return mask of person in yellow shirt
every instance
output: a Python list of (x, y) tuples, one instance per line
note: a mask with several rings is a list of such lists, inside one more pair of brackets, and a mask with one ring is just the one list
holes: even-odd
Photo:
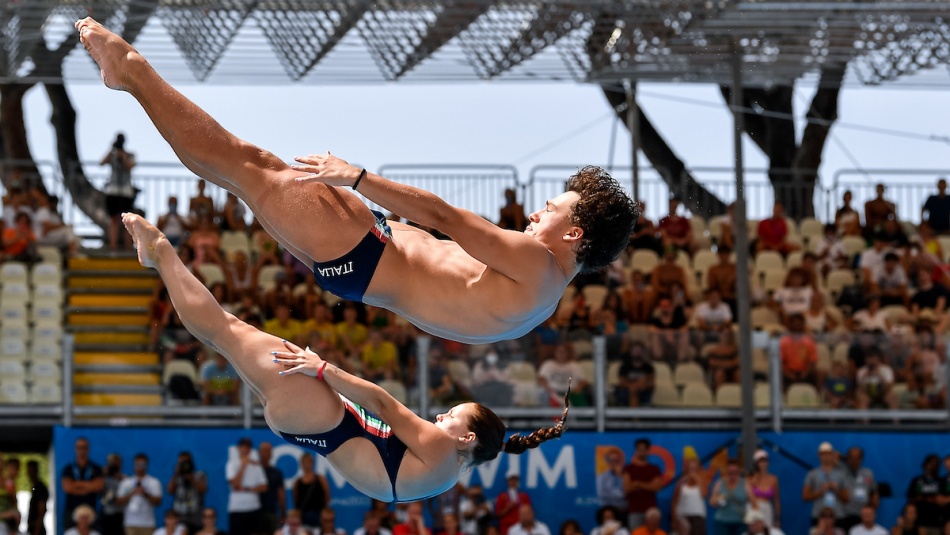
[(361, 354), (361, 361), (365, 377), (369, 380), (375, 382), (382, 380), (395, 378), (398, 362), (397, 348), (393, 343), (384, 339), (381, 330), (374, 328), (369, 332), (369, 339), (363, 347)]
[(338, 339), (336, 327), (332, 320), (332, 315), (326, 304), (322, 302), (317, 302), (312, 309), (312, 317), (302, 324), (302, 328), (305, 337), (315, 332), (319, 334), (321, 340), (333, 347), (338, 347)]
[(368, 331), (365, 325), (358, 322), (358, 315), (355, 306), (348, 306), (343, 313), (343, 321), (337, 324), (336, 328), (338, 339), (338, 346), (345, 351), (347, 355), (354, 356), (359, 355), (362, 347), (368, 338)]
[(284, 340), (296, 342), (304, 333), (301, 323), (290, 316), (290, 309), (287, 304), (281, 303), (276, 306), (275, 311), (275, 317), (265, 322), (262, 330)]

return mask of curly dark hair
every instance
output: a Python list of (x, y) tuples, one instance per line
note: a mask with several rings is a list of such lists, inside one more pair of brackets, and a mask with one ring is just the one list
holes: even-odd
[(630, 198), (618, 182), (603, 169), (596, 166), (586, 166), (568, 179), (567, 190), (578, 193), (580, 198), (572, 207), (571, 223), (584, 231), (579, 245), (575, 249), (577, 262), (584, 272), (598, 271), (614, 260), (626, 247), (634, 227), (640, 216), (640, 206)]
[(501, 451), (512, 454), (519, 454), (529, 449), (538, 447), (542, 442), (561, 437), (565, 428), (564, 423), (568, 415), (570, 387), (564, 397), (564, 410), (561, 418), (553, 427), (540, 429), (524, 437), (517, 435), (512, 435), (506, 442), (504, 438), (506, 428), (503, 422), (493, 411), (478, 403), (473, 404), (475, 408), (469, 419), (469, 428), (476, 435), (477, 443), (473, 450), (472, 465), (477, 465), (495, 459)]

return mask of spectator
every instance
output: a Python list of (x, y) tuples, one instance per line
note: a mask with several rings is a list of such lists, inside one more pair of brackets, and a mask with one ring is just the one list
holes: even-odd
[(640, 216), (635, 225), (629, 241), (629, 248), (635, 250), (651, 250), (659, 254), (662, 252), (662, 241), (659, 236), (659, 231), (652, 221), (646, 215), (646, 204), (641, 199), (638, 203), (641, 211)]
[(19, 512), (17, 490), (17, 476), (19, 469), (19, 460), (14, 458), (7, 458), (5, 463), (0, 458), (0, 533), (8, 532), (18, 533), (18, 527), (21, 521), (21, 517)]
[(842, 521), (844, 517), (844, 505), (850, 498), (850, 492), (846, 485), (845, 476), (842, 471), (837, 468), (837, 456), (831, 444), (823, 441), (818, 448), (820, 462), (819, 466), (809, 471), (805, 477), (802, 494), (803, 501), (812, 503), (812, 525), (818, 524), (819, 516), (827, 507), (833, 512), (836, 526), (840, 527)]
[(645, 523), (645, 511), (657, 506), (657, 494), (663, 486), (663, 477), (660, 468), (656, 465), (649, 462), (651, 443), (647, 438), (639, 438), (634, 443), (635, 451), (630, 463), (624, 467), (624, 488), (627, 500), (628, 529), (633, 530)]
[(668, 362), (687, 361), (692, 359), (693, 351), (689, 343), (689, 335), (687, 325), (686, 313), (682, 306), (675, 306), (672, 299), (668, 297), (660, 297), (649, 327), (652, 350), (652, 355), (655, 360), (664, 360)]
[(162, 356), (162, 362), (166, 363), (174, 359), (188, 360), (195, 365), (202, 345), (184, 326), (178, 314), (174, 309), (169, 307), (166, 312), (164, 320), (165, 324), (159, 337), (160, 346), (159, 350)]
[(208, 351), (213, 351), (213, 359), (204, 363), (201, 369), (201, 378), (203, 386), (203, 405), (237, 405), (240, 388), (240, 378), (236, 371), (223, 355), (217, 351), (209, 348)]
[(754, 507), (754, 498), (748, 481), (741, 477), (739, 462), (735, 459), (730, 459), (726, 464), (724, 476), (714, 485), (710, 498), (710, 503), (716, 510), (714, 516), (715, 534), (720, 535), (740, 535), (745, 530), (744, 517), (748, 507)]
[(891, 326), (887, 315), (883, 310), (880, 296), (877, 294), (872, 294), (867, 297), (867, 308), (854, 312), (849, 321), (852, 332), (888, 332)]
[(407, 517), (405, 522), (395, 526), (393, 530), (393, 535), (432, 535), (431, 531), (425, 524), (425, 519), (423, 513), (422, 502), (416, 501), (408, 504), (407, 509)]
[(921, 533), (928, 535), (936, 535), (942, 527), (941, 509), (937, 502), (940, 492), (939, 470), (940, 466), (940, 457), (935, 454), (930, 454), (925, 457), (922, 467), (922, 473), (911, 480), (907, 490), (907, 502), (916, 505), (918, 516), (917, 522), (921, 529)]
[(250, 260), (245, 252), (239, 250), (234, 252), (233, 257), (224, 267), (224, 271), (228, 293), (228, 299), (232, 301), (238, 300), (241, 296), (250, 293), (255, 295), (258, 291), (258, 271), (250, 264)]
[(825, 306), (824, 295), (820, 292), (814, 292), (809, 302), (809, 308), (804, 315), (806, 328), (806, 331), (812, 335), (817, 339), (827, 341), (826, 335), (830, 334), (837, 329), (839, 322), (838, 317), (829, 313)]
[[(946, 301), (947, 291), (943, 286), (934, 284), (934, 280), (930, 269), (920, 269), (917, 276), (918, 286), (917, 290), (910, 301), (910, 313), (915, 321), (919, 321), (922, 310), (930, 310), (942, 318), (942, 322), (945, 322)], [(937, 329), (941, 331), (944, 329)]]
[(224, 532), (217, 528), (217, 514), (215, 509), (207, 506), (202, 513), (202, 528), (193, 535), (224, 535)]
[(881, 302), (882, 306), (893, 305), (899, 305), (906, 306), (908, 299), (908, 279), (903, 267), (899, 264), (900, 257), (895, 252), (887, 252), (884, 257), (884, 265), (876, 268), (872, 273), (872, 291), (881, 294)]
[(860, 523), (850, 528), (849, 535), (888, 535), (888, 531), (880, 525), (876, 523), (876, 509), (870, 505), (866, 505), (861, 508), (860, 515)]
[(768, 472), (769, 456), (765, 450), (758, 449), (753, 456), (754, 463), (753, 472), (749, 479), (752, 495), (757, 499), (757, 507), (767, 525), (776, 528), (780, 527), (781, 511), (781, 500), (779, 491), (780, 487), (778, 477)]
[(301, 474), (295, 482), (293, 488), (293, 502), (296, 508), (300, 509), (303, 525), (311, 529), (319, 526), (321, 511), (329, 505), (331, 497), (329, 484), (325, 476), (318, 474), (314, 471), (314, 455), (308, 452), (303, 452), (299, 459)]
[(477, 484), (471, 484), (468, 488), (466, 494), (461, 498), (459, 506), (459, 513), (461, 517), (460, 529), (464, 535), (485, 535), (488, 526), (493, 522), (494, 511), (492, 502), (486, 499), (482, 485)]
[(531, 499), (527, 493), (518, 490), (520, 479), (519, 474), (512, 473), (507, 476), (507, 487), (506, 491), (498, 495), (495, 501), (495, 510), (501, 535), (508, 535), (511, 527), (518, 523), (520, 518), (519, 507), (522, 505), (531, 505)]
[(671, 247), (685, 251), (691, 255), (695, 249), (696, 245), (693, 239), (691, 222), (684, 217), (678, 215), (677, 213), (680, 202), (678, 198), (671, 198), (669, 202), (669, 214), (660, 220), (658, 228), (664, 249)]
[(380, 513), (374, 510), (369, 510), (364, 516), (364, 520), (362, 526), (354, 531), (353, 535), (393, 535), (391, 531), (381, 525), (381, 517)]
[(800, 265), (798, 266), (805, 280), (805, 285), (812, 287), (818, 294), (822, 284), (821, 285), (822, 278), (819, 268), (817, 255), (811, 251), (807, 251), (802, 255)]
[(687, 288), (687, 275), (685, 269), (681, 266), (677, 264), (677, 250), (672, 247), (666, 247), (660, 263), (658, 263), (654, 269), (650, 278), (654, 300), (665, 297), (672, 298), (674, 295), (674, 285), (678, 284), (680, 288)]
[(706, 535), (707, 513), (706, 502), (708, 491), (708, 485), (702, 471), (701, 462), (694, 453), (688, 456), (684, 455), (684, 466), (683, 473), (674, 490), (670, 510), (672, 530), (671, 531), (679, 535)]
[(189, 200), (189, 217), (194, 221), (200, 221), (203, 219), (213, 220), (215, 216), (215, 212), (213, 200), (205, 192), (206, 182), (200, 178), (197, 183), (198, 193)]
[(793, 251), (800, 250), (800, 245), (788, 241), (788, 229), (783, 202), (775, 202), (772, 217), (761, 220), (758, 224), (757, 231), (756, 252), (771, 251), (777, 252), (784, 256)]
[[(888, 365), (883, 363), (881, 357), (881, 350), (875, 346), (871, 346), (865, 354), (865, 365), (858, 370), (856, 378), (857, 387), (856, 392), (856, 407), (860, 409), (877, 408), (896, 408), (897, 402), (891, 390), (894, 383), (894, 372)], [(851, 526), (843, 526), (843, 529), (847, 529)]]
[(365, 325), (358, 322), (358, 312), (354, 304), (348, 304), (343, 309), (343, 321), (336, 324), (337, 336), (340, 345), (340, 349), (344, 350), (348, 355), (358, 355), (360, 349), (368, 338), (368, 331)]
[(530, 503), (522, 503), (518, 508), (518, 522), (511, 527), (508, 532), (509, 535), (552, 535), (546, 524), (536, 519), (533, 507)]
[(22, 262), (31, 263), (36, 261), (38, 257), (36, 251), (36, 237), (32, 229), (32, 220), (30, 215), (24, 212), (16, 213), (14, 226), (5, 228), (2, 233), (2, 254), (4, 258), (11, 260)]
[(802, 314), (792, 314), (787, 321), (788, 332), (780, 338), (779, 344), (780, 356), (782, 366), (783, 382), (785, 387), (797, 382), (803, 382), (816, 385), (817, 347), (814, 339), (804, 331), (804, 318)]
[(563, 522), (560, 527), (559, 531), (559, 535), (584, 535), (580, 525), (578, 521), (574, 519), (568, 519)]
[(622, 517), (620, 511), (617, 507), (608, 505), (600, 507), (597, 511), (596, 516), (597, 526), (591, 531), (590, 535), (629, 535), (629, 531), (624, 527), (621, 521)]
[(314, 332), (319, 333), (322, 340), (334, 348), (338, 346), (337, 333), (336, 326), (332, 319), (332, 315), (328, 306), (321, 300), (312, 306), (312, 316), (302, 324), (302, 329), (306, 336)]
[(398, 377), (398, 353), (395, 344), (383, 338), (382, 330), (374, 327), (369, 332), (369, 338), (360, 351), (363, 370), (366, 379), (375, 382)]
[(630, 284), (621, 290), (621, 294), (624, 306), (627, 313), (627, 320), (629, 324), (640, 324), (647, 323), (649, 319), (651, 310), (650, 309), (653, 298), (653, 293), (650, 285), (646, 282), (644, 273), (641, 270), (634, 268), (630, 275)]
[[(109, 250), (114, 251), (119, 248), (120, 235), (127, 236), (125, 232), (120, 232), (119, 216), (123, 213), (132, 211), (136, 194), (131, 182), (131, 170), (135, 165), (135, 156), (124, 149), (125, 135), (119, 132), (110, 150), (101, 161), (100, 165), (110, 165), (111, 169), (110, 178), (104, 189), (107, 214), (111, 217), (108, 232), (108, 242)], [(131, 237), (125, 237), (126, 248), (131, 248)]]
[(490, 350), (485, 356), (477, 361), (473, 367), (471, 378), (471, 387), (473, 398), (484, 403), (503, 406), (510, 405), (513, 401), (513, 382), (510, 376), (509, 369), (500, 365), (498, 352)]
[(565, 395), (570, 387), (573, 379), (573, 387), (576, 392), (581, 392), (586, 388), (587, 380), (581, 367), (574, 356), (572, 347), (566, 343), (561, 343), (556, 347), (554, 358), (542, 363), (537, 373), (537, 381), (543, 392), (544, 399), (543, 403), (561, 407)]
[(65, 466), (61, 472), (60, 480), (65, 496), (63, 524), (64, 530), (75, 526), (74, 511), (79, 505), (87, 505), (94, 513), (98, 506), (98, 497), (104, 487), (104, 482), (102, 469), (89, 459), (90, 444), (87, 438), (81, 437), (76, 440), (74, 446), (75, 460)]
[[(345, 529), (337, 527), (335, 523), (336, 517), (335, 511), (330, 507), (325, 507), (321, 513), (319, 526), (313, 530), (313, 535), (348, 535)], [(458, 532), (454, 532), (450, 535), (458, 535)]]
[(824, 234), (822, 239), (817, 245), (815, 250), (817, 254), (820, 268), (822, 275), (825, 276), (831, 271), (835, 269), (847, 269), (849, 260), (848, 255), (843, 242), (838, 233), (837, 227), (833, 224), (826, 224), (824, 227)]
[(895, 204), (884, 199), (885, 186), (882, 184), (877, 184), (875, 189), (876, 193), (875, 198), (865, 203), (865, 228), (866, 232), (873, 233), (880, 232), (883, 228), (885, 222), (890, 218), (898, 219)]
[(244, 437), (239, 440), (237, 444), (238, 456), (228, 460), (225, 471), (230, 490), (228, 497), (229, 529), (229, 535), (254, 535), (262, 532), (263, 523), (261, 517), (260, 493), (265, 491), (267, 487), (267, 479), (262, 466), (251, 458), (252, 444), (250, 438)]
[(719, 293), (716, 289), (707, 289), (705, 292), (705, 299), (698, 304), (695, 309), (692, 316), (695, 322), (695, 326), (700, 332), (700, 339), (705, 343), (717, 339), (721, 327), (730, 327), (733, 320), (732, 312), (728, 305), (723, 301)]
[(224, 231), (247, 233), (248, 227), (246, 220), (246, 209), (243, 203), (232, 193), (228, 192), (225, 203), (220, 211), (221, 230)]
[(842, 529), (836, 526), (836, 517), (834, 509), (829, 507), (823, 507), (819, 513), (817, 523), (809, 530), (809, 535), (846, 535)]
[(166, 509), (164, 516), (164, 526), (155, 530), (153, 535), (189, 535), (189, 530), (185, 525), (181, 523), (178, 513), (173, 509)]
[(737, 268), (731, 257), (732, 250), (727, 247), (720, 246), (717, 251), (719, 263), (710, 267), (707, 272), (706, 280), (707, 282), (707, 289), (713, 289), (718, 291), (722, 299), (729, 305), (734, 318), (736, 315), (737, 310), (736, 289)]
[(775, 527), (770, 526), (767, 522), (765, 516), (761, 511), (753, 509), (749, 509), (746, 513), (744, 520), (747, 525), (747, 529), (744, 535), (785, 535), (782, 531)]
[(434, 405), (441, 406), (448, 406), (457, 400), (469, 398), (467, 386), (456, 381), (449, 372), (447, 361), (443, 348), (437, 345), (433, 345), (429, 352), (428, 364), (429, 368), (429, 379), (428, 392), (429, 398)]
[(100, 520), (102, 535), (124, 535), (124, 506), (116, 502), (119, 485), (127, 476), (122, 471), (122, 457), (117, 453), (110, 453), (107, 457), (106, 465), (104, 470), (103, 489), (101, 501), (102, 509), (102, 516)]
[(863, 508), (868, 506), (876, 510), (879, 504), (879, 496), (874, 473), (868, 468), (863, 466), (864, 453), (861, 447), (854, 446), (848, 449), (845, 459), (845, 464), (842, 470), (845, 477), (845, 485), (850, 491), (849, 499), (844, 505), (844, 518), (843, 529), (850, 529), (863, 521)]
[(178, 519), (187, 529), (190, 534), (201, 530), (203, 525), (204, 498), (208, 490), (208, 482), (206, 473), (196, 469), (192, 455), (189, 451), (181, 451), (178, 456), (174, 471), (167, 485), (167, 492), (172, 498), (172, 508), (178, 515)]
[(155, 530), (155, 508), (161, 504), (162, 498), (162, 486), (159, 480), (147, 473), (149, 464), (147, 456), (143, 453), (137, 453), (133, 459), (134, 474), (126, 478), (119, 485), (116, 497), (116, 503), (125, 507), (123, 523), (126, 535), (152, 535)]
[(859, 265), (861, 269), (863, 285), (865, 291), (870, 291), (873, 279), (873, 273), (884, 267), (884, 259), (886, 254), (893, 251), (888, 246), (886, 241), (879, 236), (875, 235), (872, 243), (872, 247), (864, 250), (860, 255)]
[(29, 460), (26, 464), (27, 475), (31, 485), (31, 495), (28, 512), (27, 521), (27, 535), (46, 535), (46, 531), (44, 521), (47, 511), (47, 505), (50, 495), (48, 487), (41, 479), (39, 473), (39, 463), (35, 460)]
[(937, 182), (938, 193), (927, 198), (921, 209), (921, 221), (926, 223), (937, 233), (944, 234), (950, 231), (950, 196), (946, 194), (947, 184), (946, 178), (940, 178)]
[(891, 530), (891, 535), (920, 535), (921, 531), (918, 523), (917, 508), (913, 503), (908, 503), (903, 506), (902, 512), (898, 517), (894, 526)]
[[(596, 477), (596, 488), (598, 500), (601, 507), (614, 507), (618, 510), (624, 510), (627, 504), (623, 486), (623, 476), (624, 456), (623, 451), (618, 447), (612, 445), (603, 457), (607, 468)], [(598, 519), (598, 524), (603, 523)]]
[(275, 535), (312, 535), (311, 531), (302, 525), (301, 512), (297, 509), (290, 509), (287, 513), (285, 520), (282, 526), (277, 529), (272, 533)]
[(739, 350), (735, 334), (732, 327), (725, 326), (719, 330), (717, 342), (708, 347), (705, 351), (706, 364), (712, 375), (713, 385), (717, 388), (723, 384), (738, 382), (739, 362)]
[(273, 447), (270, 443), (265, 441), (260, 443), (258, 450), (261, 465), (264, 470), (267, 481), (267, 490), (261, 494), (260, 499), (264, 515), (266, 533), (275, 532), (284, 521), (286, 516), (286, 498), (283, 473), (271, 464)]
[(64, 224), (57, 211), (58, 198), (54, 196), (48, 196), (36, 188), (31, 191), (35, 208), (33, 221), (34, 227), (34, 234), (37, 238), (36, 244), (56, 247), (71, 256), (75, 256), (78, 250), (79, 242), (71, 227)]
[(815, 292), (814, 288), (808, 285), (804, 271), (800, 268), (793, 268), (788, 271), (784, 286), (776, 291), (773, 296), (773, 306), (780, 315), (787, 327), (791, 315), (803, 315), (810, 309), (810, 302)]
[[(652, 403), (652, 398), (655, 386), (655, 369), (648, 359), (647, 348), (643, 343), (638, 340), (632, 342), (628, 351), (622, 358), (618, 373), (618, 382), (614, 389), (614, 400), (616, 405), (633, 407), (648, 406)], [(622, 507), (619, 502), (613, 505)]]
[(509, 188), (504, 191), (505, 204), (500, 210), (498, 225), (501, 229), (514, 230), (521, 232), (528, 226), (528, 220), (525, 214), (523, 206), (518, 203), (515, 190)]
[(288, 304), (283, 302), (277, 304), (274, 311), (274, 318), (265, 321), (263, 330), (268, 333), (282, 339), (291, 341), (296, 340), (304, 333), (301, 323), (297, 320), (292, 318), (290, 308)]
[(660, 510), (656, 507), (652, 507), (646, 511), (643, 524), (634, 530), (633, 530), (632, 535), (667, 535), (660, 525), (662, 519)]
[(831, 408), (849, 408), (853, 406), (854, 388), (854, 384), (851, 380), (845, 363), (841, 361), (832, 361), (830, 373), (825, 381), (823, 391), (823, 398), (826, 404)]
[(64, 535), (101, 535), (93, 528), (96, 518), (96, 514), (94, 509), (90, 506), (86, 504), (80, 504), (72, 511), (71, 518), (72, 527), (65, 530)]
[(735, 215), (735, 202), (732, 202), (727, 205), (725, 214), (717, 215), (709, 220), (711, 230), (714, 223), (718, 223), (720, 230), (718, 240), (716, 244), (718, 248), (726, 247), (730, 249), (734, 249), (735, 235), (734, 229)]
[(176, 196), (170, 196), (168, 200), (168, 212), (160, 216), (156, 224), (157, 228), (163, 232), (171, 245), (177, 249), (185, 240), (187, 233), (190, 229), (190, 225), (187, 219), (178, 213), (178, 200)]

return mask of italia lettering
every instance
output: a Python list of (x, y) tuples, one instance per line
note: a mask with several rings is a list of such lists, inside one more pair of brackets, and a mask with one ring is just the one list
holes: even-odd
[(313, 439), (302, 437), (294, 437), (297, 441), (302, 443), (314, 445), (320, 448), (327, 448), (326, 440), (320, 439)]
[(353, 260), (337, 266), (331, 266), (324, 268), (317, 268), (317, 270), (321, 276), (328, 277), (346, 275), (353, 272)]

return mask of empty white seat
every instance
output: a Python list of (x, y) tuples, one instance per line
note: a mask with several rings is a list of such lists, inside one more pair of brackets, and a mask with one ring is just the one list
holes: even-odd
[(33, 294), (33, 298), (38, 300), (45, 299), (62, 301), (64, 292), (62, 286), (59, 284), (48, 283), (44, 282), (34, 286)]
[(0, 292), (0, 302), (4, 303), (11, 302), (9, 303), (17, 302), (24, 303), (30, 301), (30, 293), (28, 285), (25, 282), (15, 281), (4, 283)]
[(23, 381), (26, 377), (26, 369), (22, 360), (5, 357), (0, 358), (0, 380), (18, 380)]
[(43, 298), (34, 300), (31, 310), (31, 318), (33, 322), (44, 320), (60, 320), (62, 317), (62, 303), (57, 299)]
[(806, 383), (795, 383), (790, 385), (786, 394), (786, 405), (789, 407), (812, 408), (818, 407), (822, 404), (817, 389), (813, 385)]
[(10, 379), (4, 377), (0, 385), (0, 403), (9, 404), (24, 404), (28, 402), (28, 393), (25, 384), (21, 381)]
[(51, 339), (43, 339), (37, 338), (33, 343), (30, 351), (31, 359), (41, 359), (55, 361), (61, 360), (61, 347), (59, 342)]
[(220, 266), (213, 264), (209, 264), (205, 263), (200, 265), (198, 269), (203, 279), (206, 286), (209, 287), (217, 283), (225, 283), (226, 280), (224, 272)]
[(59, 263), (47, 262), (41, 262), (33, 266), (31, 278), (32, 284), (35, 286), (42, 284), (51, 284), (61, 286), (63, 282), (61, 269)]
[(659, 257), (656, 252), (648, 249), (640, 249), (634, 251), (630, 262), (632, 267), (641, 271), (641, 272), (649, 274), (659, 262)]
[(465, 362), (454, 360), (449, 360), (447, 363), (447, 370), (451, 378), (457, 383), (464, 386), (467, 386), (469, 382), (471, 374), (471, 370)]
[(250, 256), (251, 250), (250, 239), (246, 234), (236, 231), (224, 231), (221, 236), (221, 248), (229, 258), (232, 254), (240, 251)]
[(51, 381), (35, 381), (29, 389), (29, 402), (33, 404), (58, 404), (62, 402), (62, 389), (59, 383)]
[(194, 364), (188, 360), (180, 359), (173, 359), (164, 365), (162, 380), (163, 385), (168, 386), (172, 378), (177, 375), (183, 376), (191, 380), (193, 384), (199, 385), (198, 372)]
[(26, 264), (19, 262), (14, 262), (13, 261), (3, 263), (0, 267), (0, 283), (5, 285), (12, 282), (20, 282), (26, 284), (28, 283), (28, 270)]
[(652, 404), (657, 407), (667, 407), (678, 406), (681, 404), (679, 394), (676, 389), (672, 384), (665, 384), (657, 383), (655, 386), (652, 398)]
[(33, 334), (34, 340), (46, 340), (58, 343), (62, 340), (63, 334), (63, 326), (59, 321), (53, 320), (38, 320), (33, 327)]
[(512, 362), (508, 367), (509, 376), (514, 380), (529, 381), (536, 381), (536, 370), (533, 364), (526, 362)]
[(0, 339), (0, 359), (6, 358), (7, 359), (25, 360), (27, 355), (25, 339), (23, 338), (14, 338), (4, 338)]
[(702, 367), (695, 363), (689, 362), (681, 363), (675, 369), (673, 381), (676, 386), (681, 386), (693, 383), (704, 383), (705, 379)]
[(60, 381), (62, 376), (62, 369), (60, 365), (54, 361), (44, 360), (37, 360), (32, 362), (31, 361), (29, 377), (33, 380), (39, 380)]
[(5, 321), (0, 328), (0, 340), (8, 338), (21, 340), (25, 342), (30, 337), (30, 329), (28, 325), (25, 321), (20, 322), (14, 321)]
[(513, 389), (513, 402), (516, 406), (523, 407), (536, 407), (541, 405), (541, 390), (535, 382), (519, 380), (514, 382)]
[(727, 383), (719, 386), (716, 391), (715, 398), (716, 406), (723, 407), (728, 407), (732, 408), (741, 406), (741, 390), (740, 385), (733, 383)]
[(37, 253), (44, 262), (54, 263), (58, 265), (62, 265), (62, 253), (58, 247), (52, 246), (37, 246)]
[(689, 383), (684, 386), (681, 398), (681, 403), (683, 406), (696, 407), (707, 407), (713, 405), (713, 397), (712, 392), (706, 384), (702, 383)]

